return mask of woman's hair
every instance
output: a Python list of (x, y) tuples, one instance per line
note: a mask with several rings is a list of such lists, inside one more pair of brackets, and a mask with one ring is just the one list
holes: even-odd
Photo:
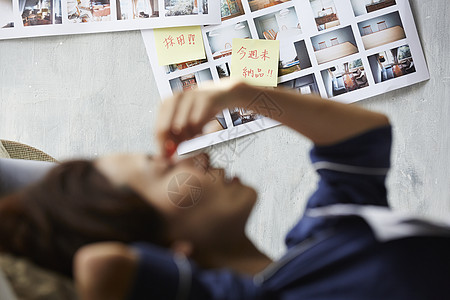
[(0, 251), (24, 257), (45, 268), (56, 271), (71, 277), (72, 273), (72, 262), (75, 252), (84, 245), (91, 243), (105, 241), (118, 241), (126, 243), (141, 241), (150, 242), (165, 246), (167, 242), (165, 238), (163, 217), (147, 201), (127, 187), (116, 187), (100, 173), (90, 161), (70, 161), (53, 168), (43, 180), (19, 192), (0, 199)]

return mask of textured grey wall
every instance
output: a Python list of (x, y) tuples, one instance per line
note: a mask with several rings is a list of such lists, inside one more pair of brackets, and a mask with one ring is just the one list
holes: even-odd
[[(159, 98), (139, 31), (118, 33), (0, 41), (0, 138), (14, 140), (37, 147), (60, 159), (82, 156), (92, 157), (110, 152), (125, 151), (142, 151), (153, 152), (156, 148), (152, 137)], [(388, 180), (391, 202), (395, 208), (430, 216), (443, 216), (450, 213), (450, 63), (449, 59), (450, 37), (444, 29), (448, 28), (446, 12), (450, 11), (450, 3), (446, 0), (411, 0), (432, 77), (430, 81), (364, 101), (357, 105), (385, 112), (393, 122), (395, 138), (392, 160), (394, 165)], [(278, 127), (247, 137), (249, 145), (245, 150), (240, 145), (248, 143), (232, 141), (209, 149), (216, 163), (229, 168), (231, 174), (240, 174), (244, 181), (257, 187), (260, 193), (259, 201), (249, 223), (248, 231), (253, 240), (275, 258), (282, 253), (284, 236), (301, 214), (306, 200), (315, 187), (317, 178), (309, 164), (308, 158), (309, 142), (285, 127)]]

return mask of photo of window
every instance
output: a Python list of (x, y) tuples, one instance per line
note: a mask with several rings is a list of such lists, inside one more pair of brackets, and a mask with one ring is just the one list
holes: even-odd
[(261, 16), (254, 19), (254, 22), (260, 39), (273, 40), (280, 40), (280, 48), (283, 41), (302, 33), (296, 12), (294, 7), (290, 7), (277, 12)]
[(166, 74), (169, 74), (178, 70), (182, 70), (188, 68), (207, 62), (207, 59), (202, 59), (198, 60), (194, 60), (180, 63), (164, 66), (166, 70)]
[(168, 16), (193, 15), (197, 15), (208, 14), (208, 0), (164, 0), (165, 11), (165, 15)]
[(355, 15), (356, 16), (365, 15), (363, 14), (369, 13), (388, 7), (395, 5), (396, 5), (396, 0), (351, 0), (351, 1)]
[(14, 27), (14, 21), (13, 23), (14, 18), (12, 2), (12, 0), (0, 0), (0, 29), (3, 28), (10, 28)]
[(242, 5), (241, 0), (220, 0), (221, 18), (222, 21), (230, 19), (244, 14), (245, 13)]
[(406, 38), (406, 36), (399, 13), (398, 12), (394, 12), (382, 16), (358, 23), (359, 30), (361, 34), (364, 45), (367, 50), (386, 44), (399, 40)]
[(213, 79), (209, 68), (204, 70), (178, 77), (169, 81), (170, 86), (173, 93), (180, 92), (188, 91), (194, 89), (198, 86), (205, 82)]
[(358, 47), (357, 49), (355, 38), (351, 26), (348, 26), (341, 29), (339, 29), (316, 36), (310, 38), (311, 39), (314, 49), (318, 63), (321, 64), (344, 57), (353, 54), (358, 53)]
[(75, 23), (99, 22), (111, 20), (110, 0), (98, 0), (100, 1), (92, 0), (67, 0), (67, 4), (68, 18), (70, 22)]
[(305, 76), (293, 79), (286, 82), (281, 83), (277, 86), (283, 88), (292, 89), (302, 94), (315, 94), (319, 95), (320, 94), (316, 79), (314, 74), (310, 74)]
[(314, 15), (317, 28), (320, 31), (334, 27), (340, 25), (340, 22), (337, 13), (335, 5), (334, 0), (310, 0), (310, 4)]
[(231, 69), (229, 65), (229, 63), (225, 63), (217, 66), (216, 67), (218, 74), (219, 78), (225, 78), (230, 77), (231, 73)]
[(301, 40), (293, 43), (289, 43), (280, 47), (280, 58), (278, 74), (280, 76), (286, 75), (294, 72), (306, 69), (312, 66), (311, 63), (306, 46), (305, 41)]
[(273, 6), (284, 3), (289, 1), (291, 0), (248, 0), (248, 3), (252, 12), (255, 11), (265, 8)]
[(368, 57), (370, 66), (375, 82), (378, 83), (396, 78), (416, 72), (415, 65), (411, 53), (409, 45), (405, 45), (400, 47), (385, 51), (379, 53)]
[(356, 90), (369, 86), (365, 70), (361, 58), (353, 61), (344, 63), (344, 64), (334, 66), (326, 70), (321, 71), (322, 76), (328, 96), (329, 98), (333, 97)]
[(61, 0), (19, 0), (19, 7), (24, 27), (25, 26), (47, 25), (58, 24), (62, 24), (62, 19)]
[(144, 19), (154, 17), (159, 17), (159, 11), (158, 0), (116, 0), (117, 16), (117, 20), (123, 20)]
[(239, 22), (235, 24), (228, 26), (214, 29), (210, 31), (206, 34), (213, 58), (216, 59), (232, 55), (232, 42), (233, 38), (244, 38), (246, 39), (251, 38), (251, 35), (247, 21)]

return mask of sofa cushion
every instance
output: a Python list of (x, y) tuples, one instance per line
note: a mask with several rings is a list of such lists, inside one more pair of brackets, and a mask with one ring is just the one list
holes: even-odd
[(55, 166), (55, 163), (36, 161), (14, 159), (10, 159), (0, 158), (0, 196), (16, 191), (16, 190), (42, 178), (51, 168)]

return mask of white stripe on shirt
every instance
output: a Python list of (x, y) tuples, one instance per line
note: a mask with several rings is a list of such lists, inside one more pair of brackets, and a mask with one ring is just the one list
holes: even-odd
[(349, 165), (341, 164), (325, 161), (321, 161), (313, 163), (313, 166), (316, 170), (325, 169), (342, 172), (347, 173), (367, 175), (385, 175), (389, 172), (389, 168), (378, 168), (362, 167)]

